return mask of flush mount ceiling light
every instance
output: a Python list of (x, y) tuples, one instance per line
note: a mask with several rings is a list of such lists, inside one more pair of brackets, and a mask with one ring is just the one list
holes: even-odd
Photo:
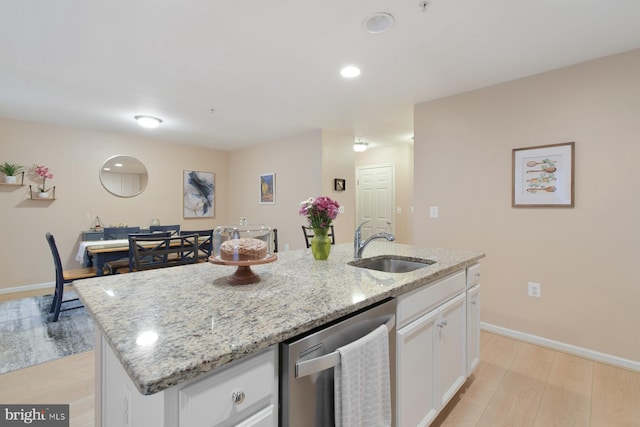
[(159, 126), (162, 122), (162, 120), (158, 118), (152, 116), (136, 115), (138, 116), (134, 116), (134, 118), (138, 123), (141, 126), (147, 128), (155, 128)]
[(343, 68), (342, 68), (340, 72), (341, 75), (346, 78), (354, 78), (360, 75), (361, 73), (360, 69), (358, 67), (352, 66), (347, 66)]
[(355, 152), (364, 152), (367, 148), (369, 144), (366, 142), (361, 141), (357, 141), (354, 143), (354, 147), (353, 147)]
[(381, 33), (387, 31), (392, 27), (394, 23), (394, 19), (392, 15), (388, 13), (384, 12), (379, 12), (371, 15), (364, 20), (363, 24), (367, 32), (374, 34)]

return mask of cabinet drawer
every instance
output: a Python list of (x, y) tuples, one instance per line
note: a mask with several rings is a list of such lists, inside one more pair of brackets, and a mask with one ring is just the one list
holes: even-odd
[(480, 265), (481, 264), (477, 263), (467, 268), (467, 287), (470, 287), (477, 283), (479, 283), (480, 279)]
[[(204, 379), (189, 385), (179, 391), (179, 411), (180, 427), (212, 426), (232, 419), (239, 421), (277, 402), (276, 397), (277, 390), (276, 369), (276, 353), (274, 348), (260, 354), (247, 358)], [(234, 401), (234, 393), (241, 396)]]
[(466, 285), (465, 278), (465, 272), (464, 270), (445, 277), (399, 297), (397, 307), (398, 329), (416, 319), (464, 290)]

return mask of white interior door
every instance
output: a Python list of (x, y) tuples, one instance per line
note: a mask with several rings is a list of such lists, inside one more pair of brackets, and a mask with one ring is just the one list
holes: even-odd
[(394, 203), (394, 164), (386, 164), (384, 165), (364, 166), (356, 169), (356, 181), (357, 189), (356, 212), (357, 225), (361, 224), (365, 221), (370, 221), (362, 227), (362, 237), (365, 239), (378, 232), (385, 232), (394, 233), (393, 211)]

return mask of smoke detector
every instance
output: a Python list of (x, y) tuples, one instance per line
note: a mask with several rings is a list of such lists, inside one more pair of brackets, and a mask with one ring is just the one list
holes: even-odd
[(388, 30), (392, 27), (394, 23), (394, 19), (392, 15), (388, 13), (384, 12), (379, 12), (371, 15), (366, 18), (363, 24), (367, 32), (375, 34), (384, 32)]

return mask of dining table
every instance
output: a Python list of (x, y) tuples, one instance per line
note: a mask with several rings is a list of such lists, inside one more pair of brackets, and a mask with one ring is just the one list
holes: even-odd
[[(112, 240), (88, 241), (81, 241), (76, 256), (76, 260), (82, 263), (84, 267), (95, 267), (97, 276), (104, 276), (104, 267), (107, 262), (113, 261), (125, 258), (129, 258), (129, 271), (133, 271), (134, 266), (132, 257), (129, 250), (129, 239), (114, 239)], [(182, 243), (179, 241), (171, 241), (170, 246), (177, 246)], [(151, 243), (143, 246), (153, 246)]]
[(96, 274), (101, 277), (104, 273), (104, 265), (108, 262), (124, 258), (129, 258), (129, 243), (128, 239), (115, 239), (113, 240), (89, 241), (84, 241), (80, 242), (78, 252), (76, 256), (76, 260), (82, 263), (86, 267), (92, 266), (96, 268)]

